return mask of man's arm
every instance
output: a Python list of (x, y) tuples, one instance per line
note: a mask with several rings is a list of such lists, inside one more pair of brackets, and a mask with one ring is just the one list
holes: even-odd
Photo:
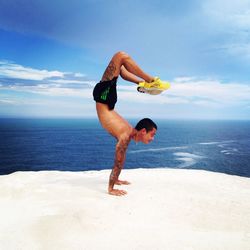
[(121, 139), (117, 142), (116, 146), (115, 159), (114, 165), (112, 171), (110, 175), (109, 184), (108, 190), (109, 194), (116, 195), (122, 195), (126, 194), (126, 191), (122, 190), (115, 189), (113, 188), (116, 181), (117, 181), (124, 164), (126, 155), (126, 152), (130, 139), (126, 137), (126, 138)]

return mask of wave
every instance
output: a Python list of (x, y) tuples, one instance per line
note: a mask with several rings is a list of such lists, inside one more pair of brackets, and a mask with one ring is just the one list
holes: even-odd
[(186, 146), (180, 146), (178, 147), (167, 147), (157, 148), (153, 148), (138, 150), (129, 150), (128, 153), (134, 153), (149, 152), (156, 152), (163, 151), (183, 149), (189, 148)]
[(202, 142), (197, 144), (201, 145), (215, 145), (220, 143), (222, 142)]
[(229, 145), (234, 142), (236, 141), (232, 140), (226, 140), (224, 141), (216, 142), (218, 141), (210, 142), (205, 142), (199, 143), (197, 144), (204, 145), (215, 145), (223, 150), (220, 151), (220, 152), (225, 155), (232, 155), (236, 153), (237, 151), (238, 153), (238, 149), (230, 147), (231, 146), (233, 145)]
[(194, 154), (186, 152), (177, 152), (173, 154), (178, 157), (174, 159), (176, 160), (184, 162), (180, 164), (176, 167), (180, 168), (184, 168), (189, 167), (197, 163), (199, 158), (200, 159), (204, 158), (204, 156)]
[(203, 156), (202, 156), (186, 152), (178, 152), (173, 154), (176, 156), (185, 157), (186, 157), (194, 159), (200, 159), (205, 157)]
[(219, 145), (227, 144), (235, 142), (236, 141), (231, 140), (227, 140), (225, 141), (221, 141), (217, 142), (219, 141), (205, 142), (201, 142), (197, 144), (201, 145), (214, 145), (221, 144)]
[(232, 155), (236, 153), (234, 152), (238, 152), (238, 149), (234, 148), (228, 148), (230, 149), (221, 150), (220, 152), (226, 155)]
[(175, 160), (183, 161), (184, 162), (180, 164), (176, 167), (179, 168), (185, 168), (193, 165), (198, 162), (192, 158), (184, 157), (182, 158), (175, 158)]

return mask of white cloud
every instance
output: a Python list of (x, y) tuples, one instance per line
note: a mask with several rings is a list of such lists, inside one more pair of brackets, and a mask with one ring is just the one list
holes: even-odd
[(12, 86), (9, 88), (5, 88), (3, 87), (0, 89), (4, 90), (11, 89), (12, 91), (16, 91), (18, 92), (35, 94), (51, 96), (60, 97), (60, 96), (69, 97), (75, 97), (92, 98), (92, 90), (91, 88), (87, 89), (85, 88), (81, 89), (67, 88), (57, 87), (49, 85), (44, 85), (40, 84), (42, 85), (32, 86)]
[(87, 76), (81, 73), (75, 73), (74, 76), (77, 77), (84, 77)]
[[(152, 96), (146, 94), (138, 93), (135, 84), (118, 84), (118, 98), (124, 102), (148, 104), (156, 104), (189, 105), (212, 107), (212, 108), (225, 106), (226, 107), (243, 105), (245, 106), (249, 105), (250, 99), (250, 86), (238, 83), (223, 83), (217, 80), (205, 79), (200, 79), (193, 77), (177, 77), (173, 81), (169, 90), (160, 95)], [(15, 77), (14, 81), (9, 84), (1, 84), (0, 89), (5, 90), (10, 90), (22, 93), (40, 94), (44, 96), (73, 97), (81, 97), (87, 100), (92, 99), (92, 92), (95, 82), (82, 78), (83, 75), (79, 73), (65, 73), (58, 71), (38, 70), (11, 63), (0, 61), (0, 76), (7, 77), (7, 82), (9, 77)], [(18, 80), (22, 80), (22, 84), (18, 84)], [(50, 79), (50, 77), (56, 77), (59, 79)], [(32, 84), (28, 81), (33, 80)]]
[[(120, 92), (119, 97), (125, 100), (128, 100), (136, 102), (151, 103), (156, 103), (183, 104), (187, 103), (199, 105), (213, 106), (228, 105), (239, 105), (250, 102), (250, 86), (242, 84), (236, 83), (223, 83), (217, 80), (211, 80), (207, 79), (203, 80), (194, 78), (188, 78), (184, 77), (182, 83), (182, 78), (180, 77), (172, 82), (170, 89), (162, 94), (157, 96), (152, 96), (139, 94), (134, 91), (132, 92), (127, 86), (127, 91)], [(124, 86), (122, 89), (125, 90)]]
[[(223, 83), (217, 80), (191, 78), (183, 77), (179, 77), (171, 83), (171, 88), (162, 94), (161, 95), (153, 96), (137, 92), (136, 85), (118, 85), (118, 98), (124, 102), (148, 104), (168, 104), (179, 105), (186, 104), (211, 107), (214, 107), (246, 105), (250, 102), (250, 86), (237, 83)], [(0, 87), (2, 89), (35, 94), (51, 96), (80, 97), (87, 99), (92, 99), (92, 86), (88, 85), (88, 87), (82, 88), (67, 87), (67, 85), (55, 84), (40, 84), (33, 86), (22, 86), (16, 85), (8, 87)], [(62, 79), (59, 83), (65, 83)]]
[(188, 101), (184, 99), (177, 96), (175, 97), (168, 94), (171, 92), (166, 92), (160, 95), (150, 95), (137, 92), (136, 87), (137, 86), (120, 86), (122, 87), (118, 87), (118, 94), (119, 100), (127, 101), (136, 103), (151, 104), (184, 104)]
[(82, 80), (66, 79), (58, 79), (56, 80), (50, 80), (48, 81), (52, 83), (63, 84), (84, 84), (92, 86), (97, 82), (93, 81)]
[(0, 61), (0, 75), (1, 77), (14, 78), (29, 80), (43, 80), (47, 78), (56, 77), (63, 77), (65, 73), (58, 71), (54, 71), (42, 70), (34, 69), (29, 67), (25, 67), (21, 65), (16, 64), (7, 62), (5, 61)]
[(196, 79), (193, 77), (177, 77), (174, 79), (176, 83), (181, 82), (182, 83), (187, 82), (189, 82)]
[(79, 73), (63, 72), (57, 71), (41, 70), (23, 66), (5, 61), (0, 61), (0, 88), (4, 90), (13, 90), (21, 92), (26, 92), (47, 95), (70, 96), (68, 95), (77, 96), (84, 96), (85, 89), (92, 89), (95, 83), (94, 81), (86, 80), (84, 74)]
[(244, 105), (250, 101), (250, 86), (248, 85), (236, 83), (222, 83), (217, 80), (201, 80), (197, 79), (195, 80), (191, 80), (188, 82), (181, 83), (180, 77), (177, 82), (173, 82), (171, 90), (171, 94), (179, 97), (180, 98), (188, 99), (192, 103), (206, 105), (218, 106), (225, 105), (223, 106), (238, 105)]
[(169, 104), (178, 105), (187, 104), (212, 108), (221, 107), (235, 106), (246, 105), (250, 102), (250, 86), (245, 84), (235, 83), (223, 83), (217, 80), (205, 79), (200, 79), (193, 77), (178, 77), (171, 83), (171, 88), (162, 94), (156, 96), (152, 96), (145, 94), (138, 93), (136, 90), (136, 86), (119, 86), (119, 99), (121, 100), (138, 103), (149, 104)]
[(1, 99), (0, 102), (0, 104), (8, 104), (6, 105), (13, 104), (18, 104), (18, 102), (12, 99)]

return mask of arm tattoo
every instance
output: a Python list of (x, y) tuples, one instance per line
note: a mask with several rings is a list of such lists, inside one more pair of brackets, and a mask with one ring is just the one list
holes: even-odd
[(109, 183), (109, 187), (113, 188), (114, 185), (116, 181), (117, 181), (121, 171), (122, 170), (125, 159), (126, 151), (130, 140), (128, 139), (124, 140), (122, 140), (117, 143), (116, 147), (115, 160), (113, 169), (111, 173)]
[(114, 74), (116, 70), (116, 66), (114, 62), (112, 61), (111, 61), (106, 69), (102, 78), (102, 81), (106, 81), (111, 80), (116, 76)]

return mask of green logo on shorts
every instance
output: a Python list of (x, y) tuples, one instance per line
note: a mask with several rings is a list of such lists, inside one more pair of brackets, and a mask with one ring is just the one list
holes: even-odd
[(102, 100), (106, 101), (108, 93), (109, 93), (110, 87), (109, 87), (104, 91), (102, 92), (101, 97)]

